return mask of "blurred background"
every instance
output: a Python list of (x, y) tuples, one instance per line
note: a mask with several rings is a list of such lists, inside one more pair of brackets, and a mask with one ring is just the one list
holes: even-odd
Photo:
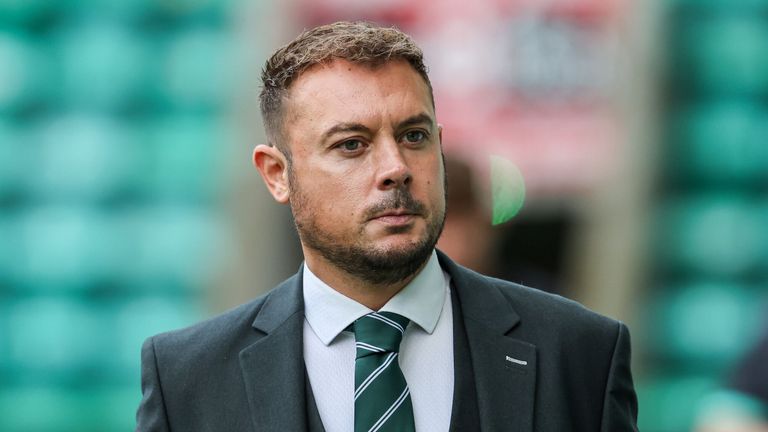
[[(301, 29), (342, 19), (366, 19), (397, 26), (411, 34), (424, 49), (435, 91), (438, 119), (443, 125), (450, 186), (448, 225), (439, 246), (467, 267), (573, 298), (602, 313), (627, 322), (633, 334), (633, 366), (640, 403), (640, 429), (651, 432), (679, 432), (708, 427), (736, 363), (756, 341), (768, 322), (768, 130), (768, 0), (487, 0), (483, 1), (221, 0), (0, 0), (0, 431), (131, 431), (139, 399), (139, 349), (145, 337), (195, 322), (253, 298), (296, 271), (302, 258), (288, 209), (274, 204), (250, 163), (250, 150), (264, 139), (257, 104), (260, 68), (270, 52), (293, 38)], [(510, 197), (497, 195), (491, 160), (502, 160), (524, 207), (509, 221), (492, 225), (492, 213)], [(735, 390), (756, 417), (768, 411), (759, 399)]]

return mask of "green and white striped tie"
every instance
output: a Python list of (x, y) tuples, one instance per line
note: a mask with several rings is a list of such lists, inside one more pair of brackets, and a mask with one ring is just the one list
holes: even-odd
[(400, 343), (409, 320), (397, 314), (389, 312), (374, 312), (357, 320), (353, 325), (356, 340), (354, 428), (355, 432), (415, 431), (412, 404), (409, 389), (398, 363), (398, 354)]

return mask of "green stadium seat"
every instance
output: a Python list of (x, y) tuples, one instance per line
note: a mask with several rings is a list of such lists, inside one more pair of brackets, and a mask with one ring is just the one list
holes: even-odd
[(45, 297), (32, 297), (12, 302), (8, 308), (7, 324), (10, 366), (19, 376), (37, 382), (43, 382), (66, 378), (88, 369), (98, 368), (98, 362), (106, 344), (100, 337), (99, 331), (101, 323), (98, 310), (92, 305), (74, 299)]
[[(9, 212), (0, 212), (0, 244), (0, 296), (11, 290), (11, 284), (18, 268), (18, 264), (17, 260), (19, 253), (20, 238), (19, 235), (19, 218)], [(0, 332), (0, 339), (2, 339), (2, 332)]]
[(134, 387), (118, 386), (108, 387), (100, 386), (80, 388), (61, 387), (46, 385), (0, 389), (0, 410), (3, 414), (0, 418), (0, 429), (4, 432), (86, 432), (113, 431), (127, 431), (135, 429), (135, 412), (141, 397), (140, 389), (137, 383)]
[(141, 25), (142, 21), (152, 12), (153, 4), (158, 0), (69, 0), (67, 12), (69, 16), (83, 17), (87, 17), (92, 15), (94, 11), (98, 11), (98, 19), (101, 21), (117, 22), (121, 24), (136, 24)]
[(758, 420), (765, 417), (765, 402), (754, 396), (733, 390), (721, 387), (710, 393), (699, 402), (697, 409), (698, 413), (696, 422), (700, 425), (712, 424), (714, 422), (721, 422), (725, 420), (737, 418)]
[(735, 101), (718, 101), (717, 103), (701, 104), (685, 112), (677, 123), (678, 131), (671, 149), (669, 164), (670, 169), (681, 177), (695, 180), (700, 184), (723, 184), (748, 185), (752, 182), (764, 182), (768, 177), (768, 146), (765, 141), (768, 131), (768, 112), (758, 104)]
[[(9, 309), (7, 300), (5, 300), (0, 296), (0, 388), (2, 388), (7, 372), (11, 367), (11, 363), (9, 361), (9, 353), (10, 349), (7, 337), (10, 333), (8, 329), (7, 318)], [(0, 294), (2, 291), (2, 282), (0, 282)]]
[(39, 125), (37, 149), (33, 152), (36, 163), (35, 175), (31, 177), (30, 189), (37, 199), (49, 202), (82, 202), (87, 203), (117, 197), (130, 192), (137, 171), (135, 150), (137, 143), (131, 127), (108, 117), (81, 114), (48, 119)]
[(667, 267), (697, 275), (726, 276), (738, 276), (767, 270), (762, 258), (768, 236), (768, 228), (757, 206), (750, 197), (724, 194), (701, 194), (690, 198), (676, 199), (668, 204), (661, 212), (661, 228), (656, 243), (660, 262)]
[(0, 0), (0, 23), (6, 23), (26, 25), (34, 22), (50, 14), (56, 10), (60, 2), (53, 2), (46, 0)]
[(692, 83), (701, 91), (728, 94), (750, 94), (768, 91), (768, 76), (765, 72), (768, 68), (768, 23), (757, 15), (747, 14), (713, 14), (706, 18), (700, 18), (681, 25), (674, 31), (679, 31), (681, 45), (671, 55), (681, 58), (681, 62), (676, 64), (677, 81), (681, 83)]
[(136, 174), (141, 177), (146, 194), (154, 199), (170, 202), (205, 202), (221, 191), (222, 182), (221, 155), (230, 148), (231, 138), (227, 135), (231, 132), (223, 126), (218, 119), (203, 115), (175, 115), (160, 119), (148, 125), (143, 139), (144, 161), (144, 169)]
[[(764, 271), (768, 272), (768, 234), (764, 234), (760, 240), (763, 244), (759, 258), (761, 263), (761, 267)], [(757, 213), (760, 220), (764, 221), (768, 221), (768, 195), (767, 197), (762, 198), (757, 205), (758, 208)]]
[(112, 111), (143, 104), (149, 100), (150, 80), (155, 74), (152, 70), (156, 60), (150, 57), (148, 45), (150, 41), (116, 23), (96, 22), (92, 23), (87, 22), (68, 27), (56, 40), (61, 70), (60, 102), (67, 108), (80, 108)]
[(135, 414), (141, 399), (140, 385), (137, 377), (137, 381), (129, 386), (115, 386), (109, 389), (93, 393), (90, 400), (91, 409), (99, 413), (99, 416), (91, 424), (97, 430), (120, 431), (130, 431), (135, 430), (136, 423), (135, 418)]
[(58, 387), (41, 385), (37, 386), (6, 387), (0, 388), (0, 429), (4, 432), (80, 432), (94, 429), (84, 428), (84, 418), (89, 414), (83, 408), (79, 395), (72, 391)]
[(730, 12), (743, 11), (759, 11), (768, 8), (768, 0), (672, 0), (670, 3), (673, 8), (682, 6), (687, 10), (696, 9), (712, 11), (717, 11), (723, 9)]
[(11, 112), (39, 101), (46, 96), (49, 80), (46, 74), (51, 70), (41, 50), (40, 46), (27, 37), (18, 34), (0, 30), (0, 112)]
[(166, 17), (180, 21), (191, 19), (201, 20), (207, 18), (212, 18), (225, 13), (231, 6), (233, 0), (176, 0), (172, 1), (164, 0), (148, 0), (155, 11)]
[(191, 207), (175, 207), (163, 208), (159, 207), (148, 211), (140, 217), (141, 223), (138, 227), (137, 233), (138, 249), (131, 261), (132, 279), (174, 287), (180, 286), (191, 292), (195, 292), (208, 282), (223, 253), (222, 231), (215, 216), (208, 211)]
[(110, 220), (102, 213), (85, 207), (71, 206), (51, 206), (31, 209), (21, 214), (17, 223), (20, 246), (16, 252), (16, 264), (13, 275), (15, 280), (32, 292), (38, 291), (56, 294), (77, 294), (108, 275), (121, 245), (112, 245), (110, 235)]
[(644, 432), (679, 432), (692, 430), (692, 426), (695, 418), (698, 401), (705, 397), (718, 384), (717, 380), (707, 375), (693, 376), (670, 374), (665, 376), (660, 376), (650, 379), (638, 379), (636, 385), (640, 409), (638, 421), (638, 429)]
[(25, 190), (26, 178), (28, 174), (28, 167), (31, 166), (30, 153), (29, 133), (21, 126), (6, 120), (0, 117), (0, 202), (7, 197), (23, 194)]
[(668, 286), (656, 297), (655, 305), (650, 308), (647, 317), (652, 329), (649, 336), (657, 351), (669, 360), (675, 360), (687, 370), (721, 371), (741, 354), (757, 337), (768, 297), (758, 286), (747, 286), (734, 283), (704, 281), (690, 284)]
[(161, 96), (174, 108), (188, 110), (205, 111), (225, 107), (233, 91), (233, 78), (236, 68), (234, 64), (233, 50), (234, 42), (227, 33), (207, 28), (189, 30), (176, 34), (170, 42), (163, 63)]

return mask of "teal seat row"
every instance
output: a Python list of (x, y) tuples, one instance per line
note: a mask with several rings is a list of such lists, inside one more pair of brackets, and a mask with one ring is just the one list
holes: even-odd
[(742, 11), (743, 12), (758, 12), (768, 10), (768, 0), (670, 0), (668, 3), (671, 10), (680, 9), (691, 12), (697, 10), (716, 11), (726, 10), (732, 12)]
[(64, 297), (41, 297), (20, 298), (0, 304), (0, 354), (0, 382), (15, 386), (54, 385), (94, 385), (100, 383), (107, 385), (121, 383), (138, 385), (140, 352), (143, 341), (149, 336), (189, 325), (203, 318), (204, 314), (198, 299), (182, 296), (147, 295), (142, 297), (119, 299), (108, 301), (88, 301)]
[(655, 242), (655, 257), (662, 268), (672, 269), (676, 272), (700, 276), (725, 277), (741, 277), (759, 275), (768, 275), (768, 226), (765, 222), (768, 217), (768, 201), (752, 196), (723, 193), (699, 193), (683, 197), (672, 197), (659, 212)]
[(73, 0), (63, 1), (31, 0), (0, 0), (0, 24), (5, 23), (20, 25), (32, 25), (37, 22), (53, 16), (74, 17), (92, 14), (96, 10), (101, 16), (129, 21), (141, 20), (148, 18), (163, 18), (173, 20), (194, 20), (218, 18), (225, 18), (229, 13), (234, 2), (230, 0), (176, 0), (172, 1), (154, 0)]
[(93, 283), (119, 284), (124, 290), (140, 292), (143, 286), (166, 285), (180, 287), (194, 293), (211, 279), (213, 270), (223, 261), (228, 241), (219, 219), (208, 210), (192, 207), (152, 207), (113, 212), (77, 206), (47, 206), (29, 209), (14, 215), (0, 217), (0, 281), (6, 281), (8, 285), (0, 286), (0, 294), (2, 290), (76, 294), (79, 290), (96, 288)]
[(645, 379), (641, 377), (635, 381), (639, 404), (642, 410), (638, 420), (638, 429), (644, 432), (676, 432), (691, 431), (697, 412), (698, 402), (704, 398), (709, 392), (716, 388), (718, 382), (717, 378), (707, 374), (698, 375), (669, 373)]
[[(231, 128), (219, 119), (204, 115), (167, 115), (148, 121), (124, 122), (108, 116), (82, 114), (48, 118), (32, 124), (20, 125), (0, 120), (0, 195), (19, 194), (32, 197), (34, 201), (61, 202), (90, 202), (128, 196), (137, 196), (151, 200), (206, 200), (217, 194), (227, 181), (222, 161), (234, 148)], [(243, 150), (242, 162), (247, 165), (250, 155)], [(66, 145), (61, 141), (66, 137)]]
[(46, 106), (51, 109), (102, 110), (112, 111), (147, 106), (168, 109), (201, 110), (208, 112), (226, 106), (232, 95), (235, 71), (244, 69), (235, 64), (231, 36), (221, 30), (204, 26), (150, 38), (129, 28), (102, 21), (87, 21), (64, 27), (45, 39), (0, 29), (0, 113), (36, 104)]
[(686, 87), (700, 94), (729, 94), (748, 95), (757, 93), (768, 94), (768, 76), (764, 72), (768, 66), (768, 21), (760, 14), (742, 13), (738, 14), (720, 13), (712, 13), (689, 19), (682, 15), (670, 30), (671, 49), (669, 59), (672, 78), (677, 86)]
[(679, 181), (704, 186), (728, 186), (741, 187), (753, 184), (768, 185), (768, 146), (765, 138), (768, 134), (768, 110), (760, 102), (738, 99), (719, 99), (689, 106), (682, 110), (675, 119), (669, 141), (664, 148), (667, 172)]
[(723, 371), (751, 345), (759, 335), (759, 330), (768, 309), (768, 294), (761, 284), (746, 285), (727, 281), (702, 280), (693, 282), (664, 285), (646, 306), (643, 318), (648, 324), (638, 338), (660, 361), (668, 365), (679, 365), (683, 370), (705, 372)]
[(26, 387), (0, 387), (0, 429), (4, 432), (82, 432), (127, 431), (135, 430), (135, 411), (142, 396), (138, 386), (120, 386), (109, 388), (73, 388), (39, 385)]

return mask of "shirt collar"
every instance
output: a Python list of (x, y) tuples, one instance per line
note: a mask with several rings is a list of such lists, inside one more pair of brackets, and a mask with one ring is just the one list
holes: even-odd
[[(305, 316), (312, 330), (325, 345), (329, 345), (339, 334), (357, 319), (373, 311), (367, 307), (343, 295), (320, 280), (305, 263), (303, 267), (303, 294), (305, 306)], [(415, 278), (383, 306), (381, 310), (399, 314), (409, 319), (430, 334), (434, 331), (441, 313), (448, 290), (448, 275), (442, 271), (434, 250), (427, 263)]]

